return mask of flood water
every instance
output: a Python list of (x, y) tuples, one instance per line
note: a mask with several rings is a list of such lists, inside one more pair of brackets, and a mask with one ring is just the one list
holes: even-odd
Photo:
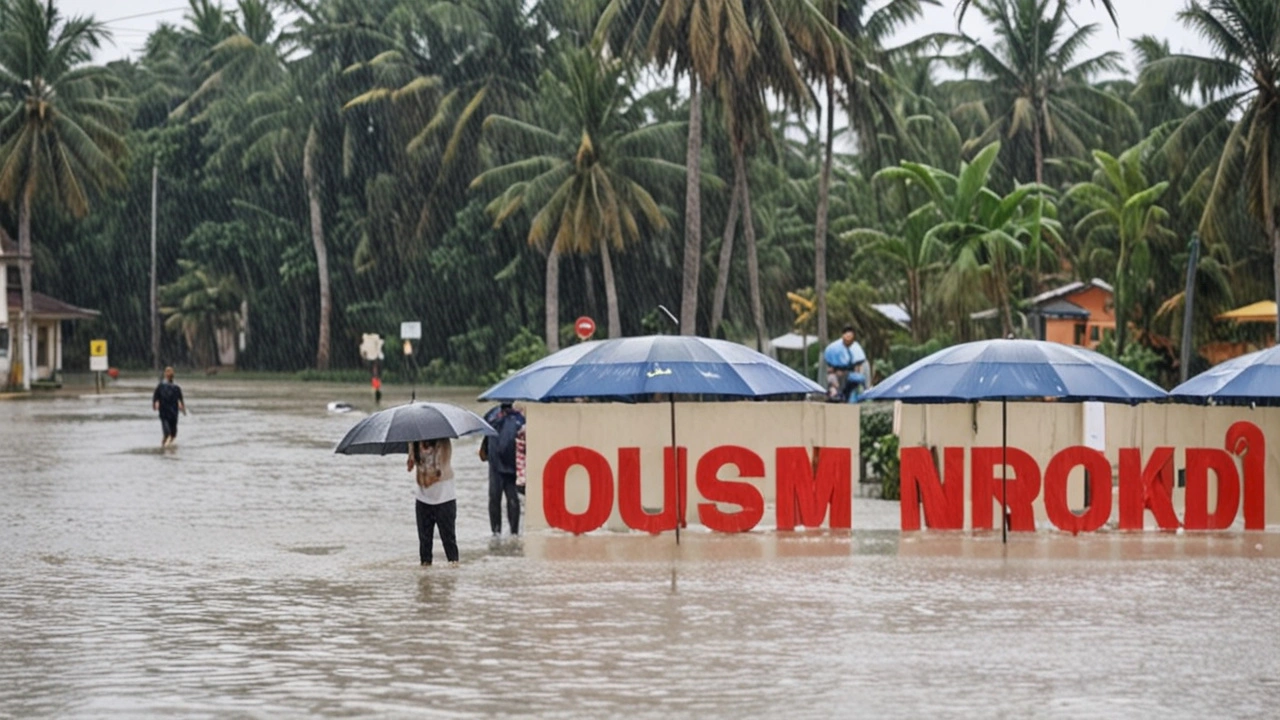
[[(189, 407), (175, 448), (163, 452), (148, 380), (120, 381), (106, 394), (0, 403), (0, 717), (128, 717), (475, 716), (634, 717), (1099, 717), (1272, 718), (1280, 714), (1280, 532), (1196, 535), (1099, 533), (1076, 538), (1046, 531), (1000, 543), (999, 534), (897, 533), (897, 504), (857, 498), (852, 534), (755, 532), (731, 537), (688, 531), (677, 549), (672, 536), (603, 535), (575, 538), (552, 532), (494, 541), (489, 537), (486, 476), (472, 439), (455, 445), (461, 567), (418, 567), (411, 478), (401, 457), (334, 456), (332, 447), (372, 404), (367, 387), (180, 377)], [(471, 391), (427, 394), (482, 410)], [(357, 413), (329, 414), (325, 404), (338, 399), (357, 405)], [(395, 387), (383, 406), (408, 399)]]

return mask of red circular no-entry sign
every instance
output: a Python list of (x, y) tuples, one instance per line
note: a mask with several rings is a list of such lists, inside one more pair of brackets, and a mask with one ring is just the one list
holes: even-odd
[(575, 333), (581, 340), (585, 340), (591, 337), (594, 333), (596, 329), (595, 322), (589, 316), (581, 316), (575, 322)]

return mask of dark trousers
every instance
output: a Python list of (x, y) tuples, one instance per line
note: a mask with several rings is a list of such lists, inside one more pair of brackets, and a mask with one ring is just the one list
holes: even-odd
[(455, 562), (459, 560), (459, 554), (455, 530), (457, 510), (456, 499), (434, 506), (415, 500), (417, 525), (419, 540), (420, 562), (431, 565), (433, 558), (434, 529), (438, 526), (441, 540), (448, 561)]
[(164, 437), (176, 437), (177, 433), (178, 419), (178, 415), (177, 410), (170, 414), (162, 411), (159, 416)]
[(489, 475), (489, 513), (492, 531), (495, 535), (500, 534), (502, 523), (501, 511), (502, 497), (506, 494), (508, 518), (511, 534), (515, 536), (518, 532), (520, 519), (520, 503), (516, 483), (516, 473), (498, 473), (491, 469)]

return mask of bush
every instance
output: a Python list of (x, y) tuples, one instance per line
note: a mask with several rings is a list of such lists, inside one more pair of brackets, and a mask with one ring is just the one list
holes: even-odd
[(881, 405), (863, 405), (861, 414), (860, 439), (860, 450), (863, 472), (863, 480), (870, 478), (879, 478), (883, 499), (897, 499), (899, 495), (899, 469), (898, 438), (893, 432), (893, 415), (890, 407)]
[(502, 357), (496, 370), (483, 376), (482, 379), (485, 384), (494, 384), (513, 372), (521, 369), (547, 355), (547, 348), (543, 339), (526, 328), (522, 327), (505, 345)]

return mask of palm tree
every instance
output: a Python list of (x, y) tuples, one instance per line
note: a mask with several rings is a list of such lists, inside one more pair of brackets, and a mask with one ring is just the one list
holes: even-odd
[(179, 259), (179, 265), (184, 272), (173, 283), (160, 287), (160, 297), (164, 304), (160, 310), (165, 317), (165, 328), (182, 334), (194, 362), (199, 365), (210, 366), (218, 364), (217, 337), (220, 330), (234, 330), (237, 326), (243, 293), (231, 275), (217, 275), (189, 260)]
[(33, 201), (47, 198), (78, 218), (89, 212), (90, 196), (124, 180), (118, 164), (127, 151), (122, 137), (127, 121), (119, 103), (110, 93), (115, 78), (104, 68), (87, 64), (103, 39), (110, 37), (104, 27), (90, 17), (63, 18), (50, 0), (6, 0), (0, 25), (0, 172), (0, 199), (17, 206), (22, 304), (23, 388), (30, 389), (33, 353), (31, 333), (31, 214)]
[(869, 255), (880, 256), (904, 272), (904, 306), (910, 319), (910, 327), (913, 343), (923, 343), (930, 337), (931, 319), (927, 311), (933, 296), (931, 281), (933, 274), (943, 266), (946, 250), (937, 236), (929, 233), (937, 221), (935, 209), (931, 204), (914, 209), (901, 223), (900, 231), (894, 234), (872, 229), (854, 229), (844, 234), (844, 238), (860, 247), (854, 257), (855, 262)]
[[(1272, 0), (1192, 0), (1178, 16), (1184, 25), (1200, 34), (1214, 50), (1214, 57), (1174, 54), (1147, 65), (1144, 79), (1163, 77), (1185, 89), (1196, 88), (1212, 100), (1188, 116), (1170, 136), (1164, 147), (1176, 171), (1187, 172), (1194, 180), (1192, 191), (1205, 202), (1199, 228), (1208, 241), (1225, 240), (1233, 203), (1239, 191), (1244, 193), (1249, 213), (1260, 222), (1272, 252), (1275, 297), (1280, 298), (1280, 225), (1275, 218), (1280, 207), (1280, 13)], [(1276, 338), (1280, 342), (1280, 318), (1275, 327)]]
[(1131, 311), (1139, 300), (1136, 296), (1138, 286), (1150, 271), (1150, 241), (1170, 237), (1174, 234), (1164, 226), (1170, 215), (1158, 202), (1170, 185), (1167, 181), (1151, 184), (1147, 179), (1141, 166), (1141, 157), (1146, 149), (1145, 143), (1129, 149), (1116, 158), (1099, 149), (1093, 152), (1097, 168), (1093, 181), (1076, 184), (1064, 195), (1064, 201), (1075, 201), (1092, 210), (1075, 225), (1075, 234), (1087, 242), (1096, 234), (1114, 238), (1117, 246), (1115, 276), (1116, 358), (1123, 354)]
[[(665, 151), (678, 142), (684, 128), (675, 122), (641, 126), (636, 116), (628, 113), (629, 83), (617, 61), (601, 63), (589, 50), (580, 50), (561, 55), (556, 72), (545, 79), (543, 126), (500, 115), (489, 116), (485, 124), (487, 136), (499, 146), (515, 149), (521, 156), (479, 175), (472, 183), (472, 189), (501, 188), (501, 192), (488, 207), (497, 227), (521, 211), (532, 213), (527, 242), (548, 251), (547, 305), (549, 314), (558, 306), (558, 274), (553, 268), (562, 254), (600, 254), (606, 291), (609, 337), (620, 337), (622, 332), (611, 253), (640, 240), (642, 222), (655, 231), (667, 230), (667, 222), (654, 196), (685, 176), (685, 168), (663, 157)], [(548, 347), (552, 346), (552, 331), (558, 333), (558, 322), (548, 315)]]
[(976, 71), (982, 79), (951, 82), (958, 95), (969, 99), (954, 110), (958, 116), (969, 116), (977, 123), (977, 134), (966, 143), (966, 153), (1004, 138), (1005, 154), (1004, 165), (1014, 178), (1043, 184), (1047, 153), (1082, 157), (1091, 148), (1102, 146), (1118, 134), (1137, 135), (1137, 116), (1118, 96), (1094, 86), (1091, 81), (1102, 72), (1119, 72), (1122, 56), (1116, 50), (1078, 61), (1098, 27), (1095, 23), (1073, 28), (1068, 12), (1068, 0), (976, 0), (975, 6), (993, 28), (997, 41), (990, 47), (971, 40), (969, 49), (954, 61), (965, 72)]
[(1045, 236), (1061, 244), (1061, 227), (1052, 216), (1051, 204), (1044, 197), (1046, 188), (1032, 184), (1021, 185), (1003, 197), (989, 188), (990, 172), (1000, 151), (1000, 143), (993, 143), (979, 152), (971, 163), (963, 163), (957, 175), (925, 165), (903, 161), (899, 167), (882, 169), (874, 179), (902, 182), (923, 192), (917, 194), (916, 213), (923, 207), (932, 215), (935, 223), (922, 240), (922, 244), (936, 242), (946, 249), (947, 266), (939, 287), (959, 322), (965, 322), (964, 307), (977, 298), (977, 288), (998, 308), (1004, 336), (1013, 331), (1010, 277), (1027, 246)]
[[(890, 55), (882, 48), (896, 29), (921, 16), (921, 3), (936, 4), (936, 0), (894, 0), (873, 10), (868, 0), (823, 0), (818, 4), (824, 17), (848, 43), (824, 42), (818, 58), (810, 58), (826, 86), (825, 111), (826, 135), (819, 178), (814, 239), (815, 264), (814, 283), (816, 302), (818, 344), (825, 346), (828, 334), (827, 291), (827, 255), (830, 190), (835, 134), (835, 107), (838, 97), (849, 111), (851, 123), (856, 128), (866, 154), (874, 158), (879, 148), (878, 127), (882, 118), (893, 120), (894, 114), (884, 93), (882, 76)], [(837, 91), (837, 81), (844, 90), (843, 97)]]

